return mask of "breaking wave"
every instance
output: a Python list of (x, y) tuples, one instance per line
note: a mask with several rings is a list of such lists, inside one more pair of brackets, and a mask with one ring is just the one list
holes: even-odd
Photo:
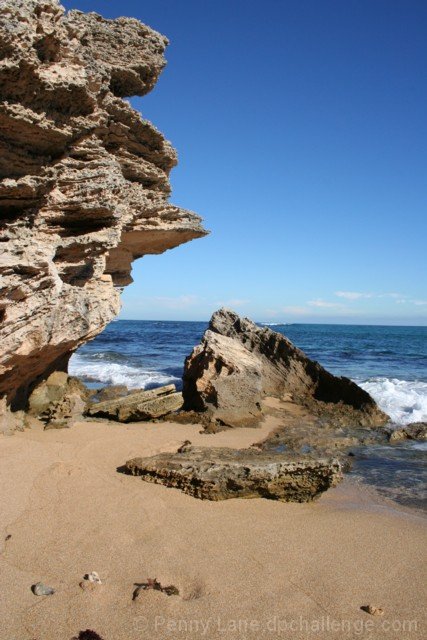
[(383, 377), (376, 377), (363, 381), (355, 381), (372, 396), (382, 410), (390, 416), (393, 422), (400, 424), (407, 424), (413, 422), (427, 421), (427, 382), (417, 381), (409, 381)]
[(106, 385), (125, 385), (130, 388), (141, 388), (145, 389), (173, 383), (180, 383), (181, 379), (175, 376), (153, 370), (146, 370), (132, 365), (111, 361), (114, 358), (104, 359), (98, 357), (98, 361), (91, 360), (82, 358), (79, 354), (74, 354), (70, 360), (69, 369), (70, 374), (78, 377), (85, 382), (90, 383), (102, 383)]

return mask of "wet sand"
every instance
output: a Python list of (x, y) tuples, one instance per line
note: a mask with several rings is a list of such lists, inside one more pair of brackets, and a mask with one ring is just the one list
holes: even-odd
[[(285, 504), (261, 499), (214, 502), (200, 501), (175, 490), (118, 473), (115, 469), (131, 458), (175, 449), (187, 438), (195, 445), (245, 447), (264, 438), (278, 423), (271, 415), (260, 429), (236, 429), (212, 435), (200, 434), (198, 425), (79, 423), (68, 430), (44, 431), (36, 429), (0, 439), (2, 501), (0, 520), (1, 640), (70, 640), (83, 630), (93, 629), (105, 640), (129, 640), (167, 638), (197, 639), (320, 638), (396, 638), (421, 639), (427, 636), (425, 610), (427, 573), (425, 563), (426, 519), (418, 514), (381, 501), (373, 494), (347, 480), (312, 504)], [(144, 591), (133, 601), (135, 587), (151, 578), (155, 578), (164, 586), (175, 585), (180, 595), (170, 596), (154, 590)], [(84, 574), (96, 570), (104, 583), (92, 591), (83, 591), (79, 586)], [(36, 598), (29, 588), (39, 580), (55, 588), (55, 595)], [(384, 616), (371, 616), (359, 608), (369, 603), (384, 608)]]

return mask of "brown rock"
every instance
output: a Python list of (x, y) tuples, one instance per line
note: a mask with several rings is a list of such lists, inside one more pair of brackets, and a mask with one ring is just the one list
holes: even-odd
[(24, 420), (24, 415), (22, 411), (12, 412), (7, 404), (5, 396), (4, 398), (0, 398), (0, 432), (4, 435), (12, 435), (16, 431), (23, 431), (25, 427)]
[(136, 458), (126, 462), (125, 469), (129, 474), (141, 476), (143, 480), (181, 489), (185, 493), (201, 499), (218, 500), (241, 497), (246, 498), (263, 497), (282, 501), (305, 502), (312, 500), (324, 491), (338, 483), (342, 476), (341, 463), (335, 459), (319, 459), (301, 458), (275, 453), (266, 453), (254, 448), (242, 450), (223, 448), (204, 448), (186, 446), (176, 453), (162, 453), (148, 458)]
[(108, 401), (92, 404), (88, 410), (87, 415), (94, 417), (103, 418), (125, 422), (141, 421), (160, 417), (181, 408), (183, 401), (181, 393), (177, 393), (174, 384), (147, 391), (142, 391), (133, 393), (127, 396)]
[(222, 309), (214, 313), (200, 345), (196, 347), (186, 360), (183, 381), (184, 409), (207, 412), (213, 419), (230, 426), (256, 424), (261, 416), (261, 401), (266, 396), (271, 396), (291, 398), (295, 404), (309, 406), (314, 414), (331, 415), (336, 419), (341, 417), (346, 424), (355, 424), (363, 426), (381, 426), (389, 419), (377, 406), (371, 396), (348, 378), (334, 376), (316, 362), (311, 360), (285, 337), (266, 327), (259, 327), (247, 318), (242, 318), (232, 311)]
[(38, 418), (46, 423), (46, 429), (54, 429), (68, 427), (74, 422), (82, 417), (86, 409), (88, 399), (90, 392), (81, 381), (63, 372), (54, 372), (43, 382), (36, 387), (29, 398), (28, 407), (28, 414)]
[(44, 423), (35, 417), (28, 414), (23, 411), (18, 411), (12, 412), (7, 404), (6, 397), (0, 399), (0, 434), (7, 435), (11, 435), (16, 431), (24, 431), (25, 429), (40, 428), (45, 427)]
[(396, 442), (407, 439), (414, 440), (427, 440), (427, 422), (414, 422), (389, 432), (389, 438), (390, 442)]
[(185, 410), (208, 411), (216, 421), (233, 427), (244, 426), (252, 426), (258, 422), (262, 416), (261, 405), (263, 394), (262, 373), (257, 356), (249, 351), (238, 341), (207, 330), (204, 335), (202, 344), (195, 348), (185, 364), (183, 393), (185, 401)]
[(0, 233), (2, 237), (0, 309), (0, 336), (2, 347), (0, 359), (0, 397), (6, 395), (13, 408), (23, 408), (33, 387), (54, 371), (66, 371), (69, 357), (77, 347), (96, 336), (118, 314), (120, 289), (130, 282), (131, 261), (147, 254), (157, 254), (205, 234), (199, 216), (168, 203), (170, 193), (169, 172), (177, 161), (173, 147), (151, 123), (144, 119), (122, 97), (146, 94), (155, 84), (165, 62), (163, 55), (168, 39), (134, 19), (105, 20), (95, 13), (65, 12), (57, 0), (2, 0), (0, 9)]
[[(113, 385), (98, 390), (93, 396), (93, 400), (97, 402), (102, 402), (112, 400), (129, 395), (130, 391), (125, 385)], [(140, 389), (136, 390), (140, 392)]]
[(373, 605), (369, 604), (361, 607), (361, 609), (368, 613), (368, 614), (376, 616), (380, 616), (384, 615), (384, 611), (383, 609)]

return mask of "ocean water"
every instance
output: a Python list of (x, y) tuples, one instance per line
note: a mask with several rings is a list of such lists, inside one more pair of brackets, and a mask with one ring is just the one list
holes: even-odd
[[(427, 421), (427, 327), (360, 326), (299, 324), (273, 324), (270, 328), (285, 335), (311, 358), (318, 361), (332, 373), (349, 377), (370, 393), (395, 424), (405, 424), (417, 421)], [(119, 320), (110, 324), (103, 333), (79, 349), (70, 362), (70, 372), (79, 377), (87, 384), (96, 387), (114, 384), (124, 384), (131, 388), (151, 388), (172, 382), (180, 389), (184, 360), (199, 341), (207, 327), (206, 322), (156, 321), (133, 321)], [(374, 485), (386, 495), (404, 503), (419, 506), (423, 505), (427, 483), (427, 471), (425, 463), (426, 443), (407, 443), (398, 446), (372, 448), (357, 455), (353, 475)]]
[[(271, 325), (272, 329), (285, 335), (311, 358), (316, 360), (334, 374), (350, 377), (371, 394), (385, 412), (398, 424), (427, 420), (427, 327), (401, 327), (294, 324), (290, 325)], [(149, 388), (174, 382), (180, 388), (184, 360), (201, 338), (208, 324), (203, 322), (154, 321), (133, 321), (119, 320), (110, 324), (101, 335), (82, 347), (71, 359), (70, 372), (93, 386), (124, 384), (131, 388)]]

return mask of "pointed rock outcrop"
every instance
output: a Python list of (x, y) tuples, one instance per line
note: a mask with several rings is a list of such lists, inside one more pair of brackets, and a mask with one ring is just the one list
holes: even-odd
[(312, 413), (342, 420), (347, 424), (366, 426), (380, 426), (386, 423), (388, 418), (378, 407), (370, 395), (348, 378), (335, 376), (327, 371), (317, 362), (311, 360), (284, 336), (266, 327), (261, 327), (229, 310), (222, 309), (214, 313), (201, 342), (186, 360), (183, 379), (184, 408), (206, 413), (213, 420), (228, 426), (248, 426), (257, 424), (262, 416), (262, 402), (265, 396), (287, 397), (295, 403), (309, 407)]

